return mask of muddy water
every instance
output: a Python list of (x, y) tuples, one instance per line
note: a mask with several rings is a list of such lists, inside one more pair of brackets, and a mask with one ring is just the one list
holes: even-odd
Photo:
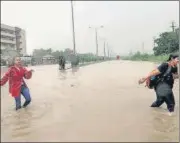
[(175, 116), (168, 116), (165, 103), (161, 108), (153, 109), (148, 106), (155, 100), (155, 95), (153, 91), (146, 88), (142, 85), (140, 86), (136, 83), (140, 77), (145, 75), (156, 65), (146, 62), (113, 61), (86, 66), (81, 68), (72, 69), (62, 72), (58, 72), (58, 66), (53, 66), (55, 65), (34, 67), (35, 72), (32, 79), (27, 81), (32, 94), (32, 103), (28, 108), (19, 110), (18, 112), (14, 111), (14, 101), (12, 97), (8, 96), (7, 85), (1, 88), (1, 137), (2, 141), (178, 141), (179, 127), (179, 97), (179, 83), (176, 81), (174, 90), (176, 101)]

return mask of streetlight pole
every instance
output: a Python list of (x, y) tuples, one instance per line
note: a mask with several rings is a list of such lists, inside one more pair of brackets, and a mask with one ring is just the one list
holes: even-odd
[(76, 52), (76, 47), (75, 40), (75, 36), (74, 23), (74, 12), (73, 5), (73, 1), (71, 0), (71, 5), (72, 19), (72, 28), (73, 32), (72, 30), (73, 34), (73, 51), (75, 55)]
[(104, 42), (104, 61), (106, 57), (106, 55), (105, 44), (105, 40)]
[[(93, 28), (95, 29), (95, 35), (96, 47), (96, 56), (98, 56), (98, 38), (97, 34), (98, 36), (97, 31), (99, 28), (103, 28), (103, 26), (99, 26), (101, 27), (97, 27)], [(88, 28), (92, 28), (94, 27), (90, 27)]]
[(100, 38), (101, 41), (102, 39), (104, 46), (103, 45), (104, 56), (104, 60), (106, 57), (106, 39), (104, 38)]
[(95, 35), (96, 39), (96, 56), (98, 56), (98, 43), (97, 32), (97, 28), (95, 28), (95, 33), (96, 37)]
[(107, 47), (108, 55), (108, 60), (110, 57), (110, 53), (109, 49), (110, 50), (107, 42), (107, 46), (105, 47)]

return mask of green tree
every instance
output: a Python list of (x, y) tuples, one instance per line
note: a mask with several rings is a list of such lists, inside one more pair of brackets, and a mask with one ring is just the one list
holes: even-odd
[(71, 56), (73, 53), (73, 52), (71, 49), (67, 48), (66, 48), (63, 53), (63, 54), (65, 58), (65, 59), (70, 60), (71, 60)]
[(33, 56), (37, 58), (41, 58), (46, 55), (50, 55), (49, 54), (51, 55), (52, 53), (52, 49), (51, 48), (47, 49), (41, 49), (43, 48), (39, 49), (34, 49), (33, 54)]
[(155, 42), (157, 46), (156, 45), (153, 49), (155, 55), (158, 56), (158, 55), (167, 54), (175, 52), (179, 50), (179, 43), (178, 38), (179, 40), (178, 36), (179, 38), (178, 32), (165, 32), (161, 34), (160, 34), (159, 38), (155, 39)]
[(63, 55), (63, 51), (59, 51), (57, 50), (53, 52), (52, 51), (52, 56), (53, 56), (57, 59), (58, 59), (60, 55)]
[(46, 50), (48, 54), (50, 54), (51, 56), (52, 50), (51, 48), (50, 48)]
[(16, 56), (20, 56), (19, 52), (16, 50), (12, 48), (9, 47), (5, 49), (1, 49), (1, 52), (2, 56), (10, 56), (8, 57), (12, 58)]

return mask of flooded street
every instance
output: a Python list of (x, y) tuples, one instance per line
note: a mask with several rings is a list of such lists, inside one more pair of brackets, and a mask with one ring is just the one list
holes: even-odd
[(174, 91), (176, 102), (175, 116), (168, 116), (166, 106), (164, 103), (161, 108), (154, 109), (149, 107), (156, 98), (154, 91), (144, 87), (144, 85), (138, 85), (138, 79), (146, 75), (151, 71), (155, 64), (148, 62), (113, 61), (102, 63), (94, 64), (80, 68), (70, 69), (63, 72), (58, 70), (58, 65), (52, 65), (32, 67), (35, 71), (32, 79), (27, 81), (32, 97), (32, 102), (26, 109), (22, 109), (17, 112), (14, 109), (15, 106), (14, 99), (8, 95), (8, 84), (1, 88), (1, 141), (40, 141), (44, 142), (51, 141), (87, 141), (91, 142), (96, 141), (117, 141), (121, 142), (126, 141), (132, 142), (149, 141), (179, 141), (179, 82), (176, 80), (174, 87)]

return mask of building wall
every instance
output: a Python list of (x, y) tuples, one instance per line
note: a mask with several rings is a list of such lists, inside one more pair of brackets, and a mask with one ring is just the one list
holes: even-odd
[(16, 39), (16, 47), (19, 52), (20, 49), (21, 52), (20, 53), (24, 55), (26, 55), (26, 35), (25, 30), (21, 29), (17, 27), (15, 27)]
[(15, 50), (16, 49), (16, 45), (14, 44), (1, 43), (1, 48), (2, 50), (7, 49), (11, 49)]
[(25, 55), (27, 54), (26, 41), (26, 35), (25, 30), (21, 30), (21, 42), (22, 42), (20, 46), (21, 49), (22, 47), (22, 54)]
[(7, 25), (1, 24), (1, 47), (2, 49), (11, 48), (16, 49), (16, 41), (15, 28), (12, 27)]
[(26, 55), (26, 34), (24, 30), (20, 28), (16, 27), (9, 26), (4, 24), (1, 24), (1, 49), (8, 49), (20, 51), (21, 54)]

